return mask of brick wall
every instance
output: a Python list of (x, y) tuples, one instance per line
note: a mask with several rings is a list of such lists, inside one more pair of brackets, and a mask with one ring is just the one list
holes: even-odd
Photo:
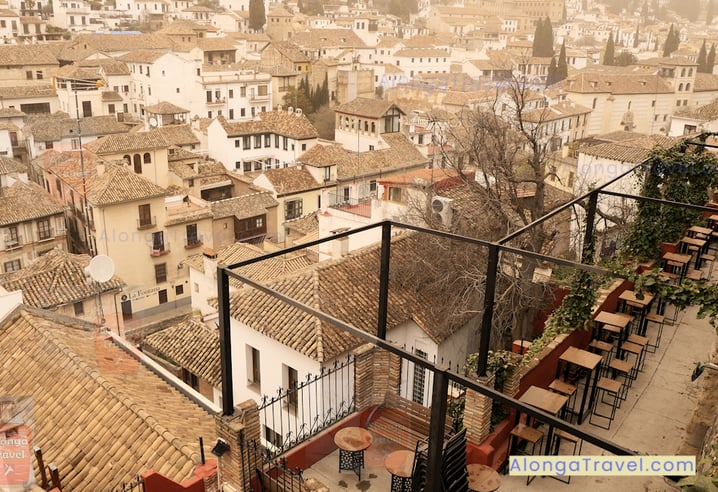
[(385, 394), (389, 391), (398, 394), (400, 381), (401, 358), (372, 344), (365, 344), (354, 351), (355, 361), (355, 397), (357, 412), (361, 411), (384, 402)]
[(248, 400), (235, 406), (233, 414), (229, 416), (217, 416), (215, 420), (218, 437), (225, 440), (229, 446), (229, 450), (219, 458), (219, 469), (222, 482), (231, 484), (240, 491), (249, 490), (248, 484), (243, 483), (242, 477), (252, 477), (254, 472), (247, 467), (242, 473), (243, 462), (240, 455), (241, 451), (240, 442), (247, 442), (260, 439), (260, 422), (257, 404), (254, 400)]

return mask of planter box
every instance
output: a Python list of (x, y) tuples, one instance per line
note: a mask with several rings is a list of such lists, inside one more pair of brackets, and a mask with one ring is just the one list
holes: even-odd
[(675, 243), (663, 242), (660, 247), (660, 253), (661, 257), (666, 253), (670, 252), (673, 253), (677, 253), (678, 251), (678, 244), (676, 241)]

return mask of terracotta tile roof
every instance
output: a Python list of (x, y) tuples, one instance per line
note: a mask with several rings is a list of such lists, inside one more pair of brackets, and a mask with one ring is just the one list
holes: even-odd
[[(297, 158), (297, 162), (321, 168), (336, 165), (340, 162), (350, 159), (349, 152), (340, 144), (325, 145), (319, 144), (314, 146), (302, 154)], [(356, 159), (356, 153), (353, 158)]]
[(44, 44), (34, 44), (28, 45), (18, 44), (16, 45), (0, 45), (0, 66), (6, 66), (10, 67), (36, 65), (55, 65), (59, 66), (59, 62), (51, 50)]
[(172, 145), (168, 148), (168, 162), (174, 162), (194, 159), (195, 160), (200, 158), (199, 155), (180, 147)]
[(174, 34), (195, 35), (199, 32), (206, 32), (208, 28), (191, 20), (177, 19), (156, 32), (160, 34)]
[(303, 32), (299, 32), (292, 36), (292, 42), (304, 49), (318, 49), (330, 47), (331, 48), (365, 48), (366, 45), (352, 29), (336, 29), (328, 28), (326, 29), (309, 29)]
[(183, 113), (188, 113), (189, 110), (178, 106), (166, 101), (163, 101), (157, 104), (148, 106), (145, 108), (147, 112), (156, 114), (165, 115), (169, 115)]
[(223, 117), (217, 117), (217, 119), (223, 127), (228, 137), (266, 133), (270, 132), (284, 136), (297, 139), (318, 138), (318, 133), (316, 129), (304, 114), (290, 113), (286, 111), (259, 112), (259, 119), (250, 121), (233, 123), (229, 122)]
[[(277, 279), (284, 276), (304, 269), (315, 264), (304, 255), (289, 256), (285, 255), (248, 265), (235, 270), (237, 272), (254, 280), (263, 282)], [(247, 243), (236, 242), (217, 251), (216, 264), (231, 265), (266, 254), (266, 252), (254, 245)], [(206, 273), (203, 253), (187, 257), (182, 263), (202, 273)], [(230, 286), (237, 288), (241, 287), (240, 282), (230, 278)]]
[(312, 175), (307, 169), (296, 167), (289, 167), (287, 168), (265, 170), (260, 174), (267, 178), (278, 196), (314, 189), (321, 185)]
[[(269, 283), (269, 286), (297, 300), (333, 316), (371, 334), (376, 334), (381, 247), (375, 246), (361, 250), (341, 259), (323, 262), (314, 267)], [(254, 289), (245, 287), (230, 294), (230, 312), (233, 317), (257, 331), (309, 357), (322, 362), (345, 353), (361, 343), (358, 339), (303, 312)], [(449, 317), (444, 310), (447, 301), (409, 282), (403, 284), (397, 276), (390, 276), (387, 329), (389, 330), (409, 320), (415, 321), (435, 343), (440, 343), (464, 324), (468, 316)], [(417, 234), (407, 234), (393, 241), (391, 252), (392, 272), (409, 268), (416, 262), (416, 249), (423, 240)]]
[[(53, 117), (47, 117), (36, 121), (30, 126), (29, 131), (33, 136), (36, 142), (53, 142), (61, 140), (64, 138), (73, 138), (77, 136), (77, 120), (74, 118), (60, 119)], [(83, 136), (99, 136), (112, 134), (127, 133), (129, 128), (122, 123), (117, 122), (116, 117), (111, 116), (99, 116), (87, 117), (80, 119), (80, 128)]]
[(284, 226), (290, 229), (298, 232), (305, 235), (317, 232), (319, 227), (317, 213), (313, 212), (305, 216), (290, 220), (284, 222)]
[(272, 42), (271, 46), (290, 61), (300, 63), (305, 62), (309, 62), (310, 60), (299, 48), (295, 43), (291, 42), (283, 41), (285, 42)]
[(717, 91), (718, 89), (718, 75), (702, 73), (698, 72), (700, 73), (696, 73), (694, 88), (694, 92)]
[(211, 206), (213, 214), (216, 219), (233, 216), (242, 219), (253, 217), (267, 213), (267, 209), (278, 206), (278, 202), (275, 200), (270, 192), (259, 192), (211, 202)]
[(164, 126), (157, 128), (169, 145), (181, 146), (190, 145), (199, 145), (200, 141), (194, 133), (189, 124), (185, 125), (174, 125)]
[(147, 336), (144, 341), (145, 345), (163, 356), (167, 358), (218, 388), (221, 387), (221, 369), (219, 335), (217, 330), (208, 327), (203, 323), (190, 319), (186, 319), (177, 324)]
[(273, 8), (268, 12), (267, 16), (270, 17), (293, 17), (293, 15), (283, 7), (282, 6), (278, 6)]
[(94, 299), (98, 292), (107, 292), (121, 289), (125, 284), (119, 277), (114, 276), (107, 282), (88, 284), (83, 270), (90, 264), (90, 255), (79, 255), (71, 254), (59, 248), (55, 248), (37, 259), (29, 266), (18, 271), (0, 275), (0, 284), (9, 291), (22, 290), (24, 303), (34, 307), (47, 309), (69, 304), (86, 299)]
[(200, 221), (200, 220), (211, 219), (213, 216), (211, 210), (208, 206), (199, 206), (190, 202), (188, 207), (186, 203), (166, 207), (167, 214), (167, 218), (165, 221), (165, 226), (170, 226)]
[(85, 145), (86, 148), (98, 155), (147, 150), (167, 148), (169, 145), (163, 135), (156, 129), (145, 132), (137, 132), (122, 134), (109, 135), (98, 139)]
[(0, 174), (27, 173), (27, 166), (23, 163), (15, 159), (5, 156), (0, 156)]
[(9, 118), (14, 117), (23, 116), (26, 114), (25, 113), (15, 108), (0, 108), (0, 118)]
[(334, 108), (335, 112), (372, 118), (378, 118), (384, 115), (391, 107), (396, 105), (392, 102), (378, 99), (359, 97), (357, 98)]
[(21, 181), (16, 181), (12, 186), (3, 188), (3, 192), (0, 198), (0, 225), (5, 225), (14, 224), (26, 221), (49, 217), (63, 214), (65, 210), (65, 206), (53, 200), (43, 188), (33, 182), (25, 183)]
[(448, 58), (451, 55), (446, 51), (441, 49), (433, 48), (404, 48), (397, 51), (393, 56), (402, 57), (444, 57)]
[(205, 52), (212, 51), (236, 51), (237, 47), (231, 38), (225, 37), (215, 37), (211, 38), (201, 38), (197, 40), (197, 46)]
[(533, 110), (526, 112), (524, 117), (526, 121), (535, 123), (544, 122), (548, 122), (582, 114), (591, 113), (591, 109), (569, 101), (563, 101), (546, 108)]
[(12, 355), (13, 364), (5, 365), (0, 383), (0, 392), (5, 395), (22, 395), (31, 398), (31, 414), (26, 417), (32, 428), (33, 445), (39, 446), (59, 469), (64, 490), (109, 490), (151, 468), (176, 481), (186, 480), (199, 462), (197, 443), (200, 436), (212, 443), (216, 437), (214, 418), (161, 379), (138, 360), (103, 335), (96, 333), (92, 325), (55, 314), (30, 308), (19, 308), (4, 319), (0, 328), (0, 352)]
[(168, 37), (161, 34), (80, 34), (71, 46), (81, 49), (92, 49), (106, 53), (123, 52), (127, 52), (135, 50), (169, 50), (173, 47), (172, 42)]
[(590, 72), (581, 71), (570, 76), (562, 82), (562, 87), (566, 92), (587, 93), (636, 94), (663, 94), (672, 93), (675, 91), (666, 80), (658, 75), (643, 73), (633, 73), (629, 74)]
[(56, 95), (51, 85), (22, 85), (20, 86), (12, 86), (0, 87), (0, 98), (11, 99), (22, 98), (45, 97), (52, 97)]
[[(98, 67), (91, 67), (81, 66), (74, 64), (66, 65), (56, 70), (55, 75), (60, 78), (72, 78), (95, 81), (100, 79)], [(81, 81), (81, 83), (84, 87), (87, 84)], [(93, 86), (94, 82), (92, 82)]]
[(607, 143), (580, 149), (580, 153), (595, 157), (630, 163), (638, 163), (642, 162), (648, 158), (651, 152), (655, 147), (666, 148), (676, 144), (681, 139), (673, 137), (668, 137), (660, 135), (651, 135), (635, 139), (622, 141), (614, 143)]
[(106, 90), (101, 93), (102, 100), (105, 102), (119, 102), (123, 101), (123, 99), (118, 92), (114, 91), (110, 91)]
[(107, 163), (105, 167), (105, 172), (91, 179), (88, 191), (88, 199), (93, 205), (100, 206), (146, 199), (166, 195), (166, 190), (130, 170), (129, 166)]
[(680, 116), (698, 119), (704, 121), (710, 121), (718, 119), (718, 100), (715, 100), (710, 103), (699, 107), (685, 107), (675, 112), (675, 116)]
[(79, 151), (68, 151), (60, 152), (53, 150), (48, 150), (39, 157), (32, 161), (33, 165), (44, 169), (65, 182), (74, 189), (76, 193), (82, 193), (83, 188), (82, 169), (84, 164), (85, 185), (89, 188), (89, 184), (94, 176), (97, 163), (105, 161), (87, 151), (83, 151), (84, 161), (85, 162), (81, 162)]
[(112, 58), (108, 59), (87, 59), (77, 62), (78, 65), (85, 67), (98, 67), (104, 75), (129, 75), (130, 71), (126, 63), (118, 61)]
[(168, 52), (163, 50), (143, 49), (137, 49), (129, 52), (121, 56), (117, 57), (117, 60), (125, 62), (147, 63), (148, 64), (153, 63), (166, 54)]

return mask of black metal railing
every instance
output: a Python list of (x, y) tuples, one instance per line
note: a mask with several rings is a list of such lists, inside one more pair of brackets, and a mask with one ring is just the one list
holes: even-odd
[(128, 482), (123, 482), (119, 485), (109, 490), (108, 492), (144, 492), (144, 482), (142, 477), (138, 476)]
[(240, 462), (245, 466), (241, 467), (243, 483), (249, 485), (249, 491), (281, 490), (285, 492), (301, 492), (303, 480), (302, 471), (300, 467), (290, 468), (284, 458), (275, 458), (270, 451), (255, 440), (247, 441), (241, 440), (240, 445)]
[(323, 367), (318, 375), (309, 374), (292, 388), (279, 388), (275, 396), (263, 396), (259, 408), (261, 421), (263, 428), (265, 445), (269, 454), (273, 457), (283, 453), (301, 443), (349, 415), (355, 411), (354, 384), (354, 372), (355, 358), (350, 355), (343, 360), (337, 360), (329, 367)]

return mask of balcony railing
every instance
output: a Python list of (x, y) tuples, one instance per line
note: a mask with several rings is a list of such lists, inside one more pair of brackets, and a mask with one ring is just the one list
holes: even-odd
[(148, 229), (156, 227), (156, 216), (151, 216), (153, 217), (149, 217), (137, 219), (137, 229), (140, 230)]
[(194, 239), (192, 240), (188, 239), (187, 242), (184, 247), (186, 249), (192, 249), (200, 247), (203, 243), (202, 241), (198, 239)]
[(226, 98), (219, 98), (208, 101), (207, 100), (207, 105), (209, 106), (226, 104)]
[(269, 94), (263, 95), (258, 95), (254, 94), (256, 95), (250, 95), (249, 99), (251, 100), (249, 101), (268, 101), (270, 97), (270, 95)]
[(17, 236), (13, 238), (9, 237), (6, 237), (4, 241), (5, 249), (6, 250), (10, 250), (20, 248), (23, 244), (21, 236)]
[(170, 251), (170, 246), (169, 241), (161, 244), (155, 244), (151, 245), (150, 255), (154, 257), (162, 256), (168, 254)]

